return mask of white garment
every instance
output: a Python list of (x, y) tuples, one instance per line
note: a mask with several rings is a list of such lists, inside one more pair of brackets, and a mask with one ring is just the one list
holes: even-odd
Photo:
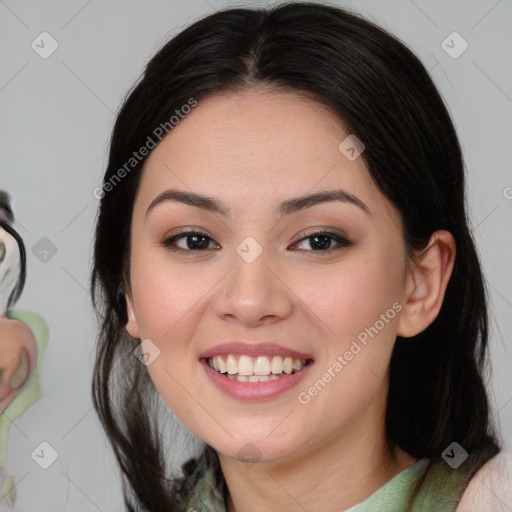
[(474, 476), (470, 481), (456, 509), (456, 512), (508, 512), (512, 511), (512, 451), (503, 451), (494, 457), (483, 466)]

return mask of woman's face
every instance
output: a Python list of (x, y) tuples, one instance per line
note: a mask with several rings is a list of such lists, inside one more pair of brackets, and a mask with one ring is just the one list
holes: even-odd
[[(349, 135), (336, 117), (320, 104), (292, 93), (251, 90), (241, 93), (217, 94), (201, 101), (152, 152), (146, 161), (134, 207), (131, 231), (129, 321), (126, 328), (133, 337), (140, 338), (149, 357), (148, 372), (165, 402), (191, 431), (222, 454), (242, 460), (284, 461), (337, 442), (363, 443), (383, 427), (387, 386), (387, 370), (405, 294), (406, 260), (400, 216), (375, 185), (353, 142), (343, 140)], [(218, 369), (239, 374), (264, 374), (242, 383), (211, 368), (207, 356), (217, 356)], [(208, 201), (183, 202), (160, 195), (171, 190), (208, 197)], [(316, 201), (314, 194), (337, 191), (340, 200)], [(297, 373), (285, 373), (297, 358), (310, 361)], [(163, 243), (183, 231), (193, 231), (194, 235)], [(312, 200), (295, 201), (311, 194)]]

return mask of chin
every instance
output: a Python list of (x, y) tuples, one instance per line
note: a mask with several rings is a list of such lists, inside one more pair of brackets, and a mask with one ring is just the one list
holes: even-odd
[(218, 453), (228, 457), (247, 464), (270, 463), (277, 463), (285, 461), (293, 457), (304, 445), (299, 440), (293, 444), (284, 444), (278, 440), (259, 439), (246, 433), (244, 435), (228, 440), (225, 444), (213, 443), (209, 443)]

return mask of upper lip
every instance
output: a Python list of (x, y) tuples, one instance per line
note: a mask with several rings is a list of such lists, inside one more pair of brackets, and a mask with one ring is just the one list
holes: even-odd
[(248, 355), (254, 357), (264, 355), (288, 357), (295, 359), (313, 359), (312, 355), (285, 347), (277, 343), (271, 342), (254, 342), (232, 341), (215, 345), (200, 354), (199, 359), (205, 359), (221, 355), (235, 354)]

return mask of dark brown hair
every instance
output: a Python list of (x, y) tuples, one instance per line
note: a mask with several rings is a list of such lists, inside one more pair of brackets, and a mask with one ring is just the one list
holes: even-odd
[[(7, 192), (0, 190), (0, 226), (16, 240), (20, 255), (20, 270), (12, 290), (8, 298), (6, 310), (7, 310), (15, 304), (19, 298), (24, 288), (26, 277), (26, 253), (24, 243), (20, 235), (13, 227), (14, 221), (14, 215), (11, 207), (9, 194)], [(3, 286), (10, 286), (10, 284), (2, 283)]]

